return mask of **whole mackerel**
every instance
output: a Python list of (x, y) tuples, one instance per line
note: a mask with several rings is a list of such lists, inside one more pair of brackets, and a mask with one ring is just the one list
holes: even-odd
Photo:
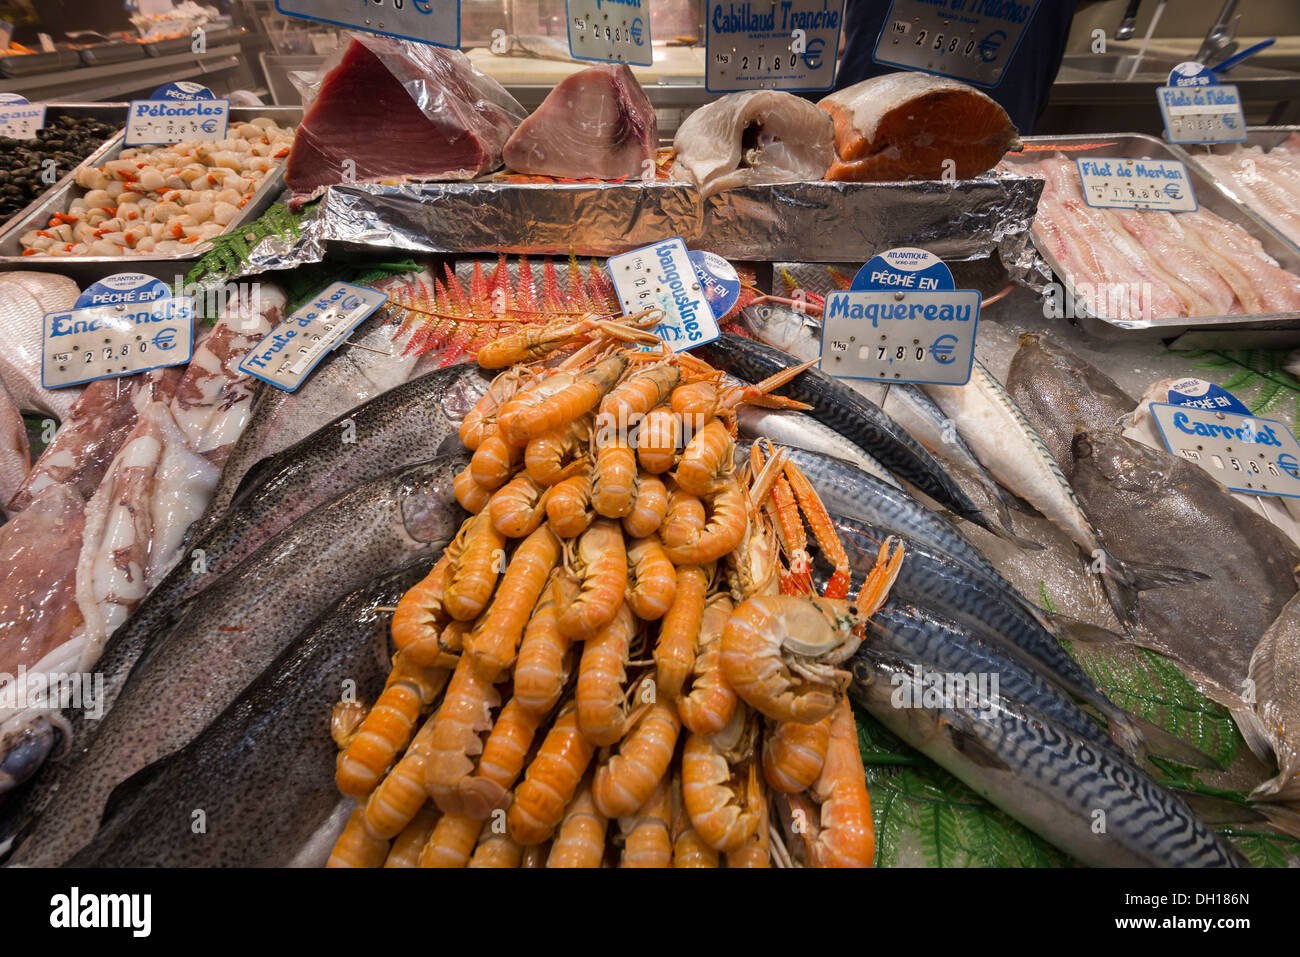
[(1046, 445), (1000, 382), (976, 359), (969, 383), (963, 386), (925, 385), (925, 389), (953, 422), (997, 481), (1025, 499), (1067, 534), (1086, 557), (1099, 565), (1103, 587), (1120, 621), (1131, 626), (1137, 619), (1137, 591), (1163, 585), (1175, 585), (1206, 578), (1203, 574), (1179, 568), (1123, 562), (1109, 551)]
[(1092, 866), (1239, 867), (1238, 856), (1224, 839), (1204, 825), (1182, 801), (1128, 763), (1061, 724), (1002, 694), (986, 696), (987, 708), (895, 706), (895, 701), (924, 703), (925, 689), (918, 661), (863, 644), (853, 662), (854, 679), (849, 691), (854, 700), (894, 733), (1031, 830), (1079, 860)]
[(873, 457), (852, 442), (807, 414), (795, 411), (767, 409), (755, 406), (741, 405), (737, 411), (740, 436), (753, 440), (764, 437), (779, 445), (826, 454), (848, 462), (897, 489), (902, 490), (896, 479)]
[[(340, 798), (333, 778), (337, 749), (330, 735), (331, 708), (347, 682), (353, 682), (357, 700), (371, 703), (382, 689), (391, 665), (388, 653), (389, 611), (429, 568), (423, 563), (374, 580), (349, 595), (305, 629), (254, 683), (186, 747), (128, 778), (112, 793), (102, 829), (68, 864), (72, 866), (284, 867), (330, 815)], [(204, 810), (206, 831), (193, 833), (193, 810)]]
[[(81, 848), (96, 832), (107, 796), (117, 784), (153, 761), (187, 744), (258, 677), (310, 620), (370, 579), (414, 562), (434, 559), (454, 536), (464, 516), (453, 494), (453, 476), (467, 465), (468, 456), (457, 454), (410, 466), (359, 487), (308, 514), (274, 538), (199, 596), (184, 618), (137, 661), (124, 688), (105, 689), (105, 717), (97, 722), (74, 716), (70, 754), (47, 763), (21, 799), (3, 808), (5, 834), (20, 826), (27, 834), (14, 845), (15, 862), (56, 866)], [(105, 654), (108, 669), (117, 670), (122, 662), (108, 661), (115, 648), (111, 643)]]
[[(890, 473), (914, 486), (954, 513), (998, 535), (1005, 534), (999, 526), (985, 515), (936, 460), (900, 426), (886, 415), (878, 406), (831, 377), (815, 369), (808, 369), (776, 392), (813, 406), (807, 413), (861, 447), (879, 461)], [(731, 334), (724, 335), (697, 350), (708, 362), (746, 381), (755, 382), (798, 364), (797, 360), (778, 349)]]
[(970, 628), (944, 617), (933, 605), (924, 606), (891, 592), (888, 602), (871, 617), (876, 627), (869, 639), (872, 649), (881, 649), (920, 663), (925, 671), (944, 676), (962, 676), (948, 687), (967, 696), (966, 707), (982, 707), (985, 693), (999, 694), (1021, 703), (1059, 723), (1124, 762), (1130, 759), (1087, 713), (1077, 706), (1059, 687), (1019, 659), (1009, 655), (985, 629)]
[[(1112, 703), (1062, 646), (1050, 623), (1004, 580), (965, 566), (925, 543), (904, 538), (905, 558), (890, 595), (935, 612), (1002, 648), (1003, 652), (1029, 667), (1039, 669), (1071, 696), (1098, 709), (1108, 719), (1112, 732), (1130, 755), (1136, 753), (1140, 738), (1128, 715)], [(879, 542), (891, 533), (879, 527), (834, 515), (835, 527), (846, 549), (854, 572), (854, 587), (861, 587), (859, 577), (867, 573)]]
[(409, 381), (374, 398), (320, 428), (311, 435), (260, 464), (256, 470), (257, 483), (247, 488), (205, 534), (188, 542), (186, 554), (192, 558), (179, 562), (123, 625), (114, 639), (131, 645), (169, 619), (186, 599), (201, 591), (297, 519), (348, 490), (399, 467), (462, 450), (457, 431), (465, 415), (485, 392), (489, 381), (474, 365), (459, 364)]

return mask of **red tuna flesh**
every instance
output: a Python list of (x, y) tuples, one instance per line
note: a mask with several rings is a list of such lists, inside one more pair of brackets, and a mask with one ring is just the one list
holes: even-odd
[(629, 67), (623, 64), (590, 68), (571, 75), (556, 86), (534, 113), (520, 125), (505, 145), (504, 158), (507, 167), (520, 173), (571, 178), (617, 179), (642, 176), (647, 159), (653, 162), (658, 143), (658, 131), (654, 108)]
[(525, 111), (499, 84), (474, 69), (461, 52), (380, 37), (354, 38), (339, 64), (325, 76), (316, 99), (299, 128), (287, 164), (286, 179), (297, 205), (318, 194), (324, 187), (346, 181), (369, 182), (391, 179), (468, 179), (500, 166), (502, 148)]

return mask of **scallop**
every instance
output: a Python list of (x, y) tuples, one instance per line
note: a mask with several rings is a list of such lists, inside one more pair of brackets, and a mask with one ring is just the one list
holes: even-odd
[(164, 222), (183, 213), (182, 207), (173, 202), (161, 202), (150, 209), (146, 215), (150, 222)]
[(89, 249), (90, 255), (99, 256), (122, 256), (124, 251), (121, 246), (102, 238), (90, 244)]
[(196, 202), (186, 205), (184, 208), (188, 216), (192, 217), (195, 222), (200, 223), (208, 221), (212, 218), (214, 209), (213, 204), (202, 202)]
[(223, 226), (228, 225), (238, 217), (240, 211), (237, 205), (226, 202), (219, 202), (213, 208), (213, 212), (211, 218), (217, 223)]
[(113, 196), (105, 189), (93, 189), (86, 194), (85, 199), (87, 207), (91, 209), (97, 209), (111, 207), (115, 205)]
[(161, 189), (164, 185), (166, 180), (162, 173), (157, 168), (151, 167), (147, 167), (141, 170), (137, 181), (139, 186), (144, 189), (153, 192)]

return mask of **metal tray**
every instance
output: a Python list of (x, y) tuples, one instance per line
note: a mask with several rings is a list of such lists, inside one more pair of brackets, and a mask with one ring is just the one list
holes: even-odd
[(187, 35), (160, 40), (148, 41), (141, 44), (147, 56), (159, 57), (181, 53), (191, 50), (193, 42), (191, 36)]
[(77, 51), (69, 49), (58, 49), (54, 51), (13, 55), (0, 57), (0, 75), (8, 77), (17, 77), (48, 73), (79, 66), (81, 61)]
[(136, 59), (143, 59), (146, 55), (140, 43), (129, 41), (113, 41), (82, 48), (77, 51), (82, 62), (88, 66), (106, 65)]
[[(1300, 341), (1300, 312), (1201, 317), (1174, 317), (1135, 322), (1094, 315), (1085, 307), (1074, 319), (1086, 333), (1105, 338), (1171, 338), (1193, 329), (1213, 329), (1294, 330), (1296, 341)], [(1005, 156), (1004, 163), (1009, 167), (1036, 161), (1049, 145), (1059, 144), (1071, 158), (1091, 156), (1184, 160), (1186, 155), (1175, 151), (1169, 144), (1146, 134), (1116, 133), (1101, 134), (1024, 137), (1025, 146), (1038, 149)], [(1289, 272), (1300, 275), (1300, 253), (1215, 184), (1197, 164), (1188, 164), (1188, 171), (1199, 206), (1241, 227), (1261, 243), (1265, 251)], [(1061, 265), (1052, 254), (1035, 243), (1039, 254), (1057, 276), (1067, 294), (1074, 300), (1075, 290)]]
[[(121, 126), (125, 120), (128, 104), (124, 103), (48, 103), (46, 117), (70, 116), (77, 118), (91, 118)], [(63, 188), (75, 174), (77, 166), (28, 205), (0, 225), (0, 237), (8, 230), (9, 224), (22, 220), (40, 207), (53, 191)], [(97, 164), (101, 156), (114, 146), (122, 132), (120, 128), (117, 133), (108, 138), (78, 165)]]
[[(182, 264), (196, 260), (213, 248), (212, 241), (198, 243), (187, 253), (168, 256), (149, 254), (138, 256), (23, 256), (20, 236), (30, 229), (46, 228), (51, 214), (68, 210), (74, 196), (84, 192), (75, 184), (75, 170), (9, 223), (0, 234), (0, 271), (10, 269), (38, 269), (68, 273), (105, 275), (119, 270), (104, 267), (127, 266), (136, 271), (151, 272), (144, 263), (158, 263), (160, 269), (174, 263), (173, 274)], [(283, 191), (284, 162), (282, 162), (266, 179), (225, 233), (236, 232), (259, 218)], [(231, 121), (242, 122), (266, 115), (281, 125), (298, 125), (302, 112), (299, 107), (231, 107), (230, 114)], [(119, 133), (80, 165), (77, 169), (101, 164), (117, 157), (123, 148), (124, 133)]]
[(1199, 172), (1213, 183), (1216, 189), (1240, 205), (1258, 222), (1300, 255), (1300, 244), (1289, 238), (1270, 222), (1265, 214), (1235, 192), (1232, 184), (1221, 180), (1215, 172), (1199, 162), (1197, 157), (1209, 154), (1228, 154), (1244, 147), (1259, 147), (1268, 152), (1292, 135), (1300, 132), (1300, 126), (1248, 127), (1246, 142), (1242, 143), (1172, 145), (1171, 149), (1190, 166), (1194, 166)]

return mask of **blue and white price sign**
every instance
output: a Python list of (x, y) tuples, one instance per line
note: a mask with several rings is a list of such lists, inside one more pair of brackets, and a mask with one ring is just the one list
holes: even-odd
[(173, 296), (169, 286), (156, 278), (135, 272), (112, 275), (87, 287), (69, 311), (45, 314), (43, 330), (42, 385), (46, 388), (56, 388), (188, 362), (192, 356), (193, 304), (191, 298)]
[(825, 302), (820, 370), (838, 377), (884, 381), (960, 385), (967, 383), (971, 373), (981, 297), (977, 290), (955, 290), (949, 267), (925, 249), (896, 248), (876, 256), (860, 270), (849, 290), (828, 293)]
[(229, 120), (229, 100), (203, 98), (199, 99), (165, 99), (133, 101), (129, 104), (124, 145), (130, 146), (173, 144), (184, 141), (213, 141), (225, 138)]
[(1154, 209), (1173, 212), (1197, 210), (1197, 202), (1184, 164), (1178, 161), (1146, 159), (1126, 159), (1089, 157), (1076, 159), (1082, 193), (1089, 206), (1103, 208)]
[(1199, 143), (1244, 142), (1247, 138), (1247, 129), (1239, 93), (1235, 85), (1219, 83), (1215, 74), (1201, 63), (1189, 61), (1176, 66), (1171, 72), (1168, 85), (1157, 89), (1158, 102), (1164, 122), (1167, 141), (1175, 143)]
[(706, 42), (706, 89), (714, 93), (756, 89), (780, 89), (790, 91), (822, 91), (834, 86), (837, 53), (844, 15), (845, 0), (709, 0), (707, 7)]
[(629, 316), (654, 308), (662, 310), (665, 318), (652, 330), (674, 351), (683, 351), (708, 343), (719, 337), (720, 330), (708, 292), (696, 272), (696, 265), (681, 238), (674, 238), (609, 258), (607, 265), (624, 314)]
[(877, 63), (941, 75), (985, 87), (995, 87), (1002, 81), (1007, 67), (1023, 39), (1027, 27), (1039, 6), (1041, 0), (893, 0), (874, 49), (873, 58)]
[(285, 391), (295, 392), (324, 357), (344, 342), (358, 324), (387, 302), (388, 294), (378, 290), (345, 282), (335, 282), (326, 288), (315, 298), (297, 310), (266, 335), (240, 365), (240, 370)]
[(650, 66), (653, 61), (648, 0), (566, 0), (566, 12), (570, 53), (572, 57), (579, 60), (626, 63), (631, 65)]
[(283, 15), (357, 29), (368, 32), (450, 48), (460, 48), (460, 3), (456, 0), (276, 0), (275, 9)]
[(0, 94), (0, 135), (21, 140), (32, 139), (44, 125), (46, 110), (45, 104), (31, 104), (21, 95), (10, 93)]
[(1300, 498), (1300, 444), (1284, 423), (1229, 411), (1154, 402), (1149, 407), (1168, 451), (1194, 463), (1232, 491)]

